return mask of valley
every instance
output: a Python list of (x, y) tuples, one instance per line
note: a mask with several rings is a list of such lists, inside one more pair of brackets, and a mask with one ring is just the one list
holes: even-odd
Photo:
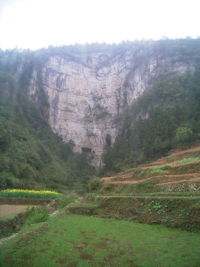
[[(159, 159), (119, 173), (113, 176), (100, 178), (98, 185), (88, 193), (82, 196), (66, 194), (62, 197), (49, 203), (46, 207), (50, 216), (44, 218), (39, 208), (35, 208), (35, 212), (29, 218), (31, 224), (24, 221), (20, 228), (20, 232), (16, 236), (1, 243), (2, 249), (0, 255), (0, 262), (5, 266), (20, 266), (41, 267), (45, 264), (52, 266), (126, 266), (145, 266), (149, 267), (158, 266), (198, 266), (200, 259), (199, 255), (200, 229), (200, 193), (198, 189), (199, 183), (199, 160), (200, 146), (197, 145), (189, 148), (172, 151), (166, 156)], [(17, 201), (16, 197), (13, 201)]]
[(83, 267), (104, 266), (113, 267), (200, 266), (199, 250), (200, 238), (200, 54), (200, 39), (184, 39), (170, 39), (128, 42), (113, 45), (101, 44), (73, 45), (58, 47), (50, 47), (34, 51), (13, 49), (4, 51), (0, 49), (0, 236), (0, 267), (37, 267), (50, 266)]

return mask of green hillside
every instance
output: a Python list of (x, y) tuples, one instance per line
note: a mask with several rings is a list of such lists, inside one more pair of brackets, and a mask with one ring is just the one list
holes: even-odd
[(195, 72), (179, 75), (173, 75), (155, 83), (153, 87), (140, 96), (126, 111), (122, 116), (117, 119), (120, 126), (120, 131), (113, 147), (108, 149), (104, 155), (105, 168), (101, 172), (118, 171), (159, 157), (169, 151), (170, 149), (191, 144), (200, 140), (200, 67)]
[(21, 89), (19, 84), (11, 74), (4, 72), (0, 72), (0, 178), (0, 188), (61, 188), (68, 188), (80, 184), (84, 184), (94, 171), (86, 157), (80, 154), (72, 153), (73, 143), (63, 143), (61, 139), (52, 132), (45, 119), (37, 108), (33, 104), (29, 102), (26, 96)]

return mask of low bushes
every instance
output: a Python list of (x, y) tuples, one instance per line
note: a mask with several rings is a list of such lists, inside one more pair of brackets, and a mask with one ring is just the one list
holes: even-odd
[(34, 207), (32, 208), (26, 212), (27, 217), (25, 223), (26, 225), (35, 224), (33, 223), (38, 223), (46, 221), (49, 217), (48, 211), (46, 207)]
[(77, 197), (78, 196), (74, 193), (70, 193), (72, 194), (65, 195), (60, 198), (56, 200), (55, 204), (56, 208), (61, 209), (73, 202), (74, 202)]
[(153, 224), (151, 223), (162, 224), (172, 227), (179, 227), (179, 228), (191, 231), (196, 231), (200, 232), (200, 197), (153, 197), (149, 196), (127, 197), (111, 197), (98, 197), (101, 201), (100, 207), (99, 216), (137, 221), (137, 222), (146, 223)]
[(73, 203), (69, 205), (68, 205), (66, 210), (68, 210), (66, 211), (73, 214), (86, 215), (96, 215), (98, 213), (99, 205), (95, 204), (81, 203)]

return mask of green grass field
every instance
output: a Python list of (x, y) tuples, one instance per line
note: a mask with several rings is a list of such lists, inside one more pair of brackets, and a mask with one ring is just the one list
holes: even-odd
[(85, 216), (62, 214), (50, 219), (45, 223), (31, 226), (25, 230), (14, 239), (7, 241), (1, 249), (0, 258), (1, 266), (6, 267), (42, 267), (47, 266), (51, 267), (58, 266), (78, 267), (111, 266), (115, 267), (138, 266), (155, 267), (162, 266), (171, 267), (175, 266), (178, 267), (189, 266), (194, 267), (200, 266), (200, 234), (196, 233), (191, 233), (175, 229), (171, 229), (158, 225), (148, 225), (125, 221)]

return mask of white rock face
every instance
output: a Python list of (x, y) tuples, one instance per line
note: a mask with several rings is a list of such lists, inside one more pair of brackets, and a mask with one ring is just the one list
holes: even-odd
[[(73, 140), (76, 152), (83, 152), (90, 153), (93, 157), (93, 161), (94, 165), (99, 166), (102, 164), (101, 159), (104, 148), (112, 145), (117, 135), (117, 125), (115, 121), (116, 116), (129, 104), (153, 84), (153, 81), (162, 73), (174, 72), (183, 73), (188, 71), (188, 66), (179, 63), (172, 66), (170, 62), (164, 60), (165, 69), (158, 67), (163, 64), (163, 60), (153, 56), (146, 57), (145, 61), (139, 62), (137, 57), (133, 56), (130, 50), (126, 50), (123, 54), (119, 53), (114, 56), (106, 52), (87, 53), (84, 57), (56, 56), (51, 56), (42, 68), (42, 73), (43, 87), (48, 97), (50, 107), (49, 112), (49, 122), (54, 132), (61, 136), (64, 141), (68, 141)], [(29, 95), (33, 97), (38, 90), (37, 86), (35, 73), (33, 72), (29, 88)]]
[(71, 140), (75, 143), (75, 151), (79, 152), (86, 151), (91, 151), (94, 158), (93, 162), (96, 166), (101, 164), (101, 157), (105, 145), (111, 145), (116, 136), (116, 127), (113, 121), (115, 115), (119, 113), (121, 108), (120, 95), (124, 80), (129, 70), (129, 63), (128, 59), (121, 60), (117, 59), (108, 66), (98, 69), (100, 63), (102, 58), (102, 54), (91, 55), (87, 60), (90, 64), (85, 65), (81, 63), (72, 61), (59, 57), (51, 57), (43, 70), (43, 75), (44, 87), (48, 97), (50, 106), (49, 115), (49, 122), (53, 130), (61, 136), (65, 142)]

